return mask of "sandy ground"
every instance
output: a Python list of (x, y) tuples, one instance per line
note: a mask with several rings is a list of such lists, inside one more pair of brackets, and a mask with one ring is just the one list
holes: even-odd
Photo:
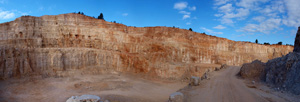
[(65, 102), (69, 97), (86, 94), (90, 94), (99, 96), (103, 99), (107, 99), (111, 102), (167, 102), (168, 98), (170, 94), (179, 90), (184, 94), (184, 102), (300, 102), (300, 97), (283, 92), (277, 92), (271, 89), (262, 83), (256, 83), (238, 78), (236, 75), (241, 67), (229, 67), (219, 71), (213, 72), (209, 74), (210, 78), (211, 79), (202, 81), (199, 86), (188, 86), (188, 83), (179, 81), (159, 80), (150, 79), (150, 78), (145, 79), (138, 75), (114, 74), (88, 75), (77, 75), (73, 77), (51, 78), (45, 78), (35, 77), (19, 79), (0, 80), (0, 102)]
[(276, 92), (267, 87), (261, 83), (252, 83), (246, 80), (239, 79), (236, 75), (239, 71), (241, 67), (229, 67), (229, 68), (210, 74), (211, 78), (208, 80), (203, 81), (200, 86), (192, 87), (187, 87), (182, 90), (181, 90), (184, 94), (186, 96), (185, 101), (190, 102), (243, 102), (298, 102), (300, 101), (300, 97), (298, 96), (294, 96), (287, 93)]
[(170, 94), (182, 88), (187, 85), (187, 83), (181, 82), (167, 81), (147, 80), (136, 76), (124, 75), (119, 75), (105, 74), (103, 75), (90, 75), (78, 76), (66, 78), (37, 78), (15, 79), (11, 79), (3, 81), (0, 81), (0, 102), (64, 102), (70, 97), (76, 95), (91, 94), (100, 96), (101, 98), (108, 99), (112, 102), (166, 102)]

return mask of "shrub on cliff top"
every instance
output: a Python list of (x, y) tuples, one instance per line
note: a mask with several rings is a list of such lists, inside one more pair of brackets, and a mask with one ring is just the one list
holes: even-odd
[(105, 20), (104, 19), (103, 13), (99, 13), (101, 14), (98, 16), (98, 20), (99, 19)]

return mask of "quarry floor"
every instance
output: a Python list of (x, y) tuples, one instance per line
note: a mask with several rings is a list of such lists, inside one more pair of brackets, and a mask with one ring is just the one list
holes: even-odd
[(121, 74), (112, 74), (90, 75), (80, 75), (72, 77), (52, 78), (45, 78), (35, 77), (19, 79), (0, 80), (0, 102), (65, 102), (69, 97), (86, 94), (98, 95), (102, 98), (110, 100), (110, 102), (167, 102), (169, 95), (174, 92), (179, 91), (183, 93), (185, 98), (185, 102), (257, 102), (298, 102), (300, 98), (299, 96), (291, 96), (290, 94), (273, 91), (265, 85), (258, 83), (253, 84), (251, 82), (239, 79), (236, 75), (241, 67), (230, 67), (209, 74), (210, 79), (202, 81), (199, 86), (188, 86), (188, 82), (176, 81), (147, 79), (137, 76)]
[(187, 87), (181, 90), (185, 95), (186, 96), (185, 101), (188, 102), (242, 102), (300, 102), (300, 96), (296, 96), (288, 93), (281, 92), (277, 92), (273, 90), (272, 90), (263, 83), (255, 82), (250, 81), (252, 80), (246, 80), (240, 79), (237, 75), (240, 69), (240, 67), (238, 67), (232, 66), (217, 72), (212, 72), (214, 73), (210, 74), (211, 78), (208, 80), (203, 81), (199, 86), (193, 87)]

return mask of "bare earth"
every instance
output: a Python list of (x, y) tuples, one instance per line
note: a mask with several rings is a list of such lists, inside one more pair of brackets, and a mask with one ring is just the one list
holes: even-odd
[(267, 86), (257, 82), (254, 84), (250, 81), (246, 81), (238, 78), (236, 75), (241, 67), (230, 67), (210, 74), (209, 73), (210, 79), (202, 81), (200, 86), (190, 86), (185, 82), (161, 80), (156, 80), (149, 78), (143, 78), (138, 75), (103, 74), (99, 75), (77, 75), (73, 77), (53, 78), (47, 78), (35, 77), (19, 79), (9, 79), (0, 81), (0, 102), (65, 102), (69, 97), (77, 95), (90, 94), (99, 96), (102, 98), (110, 100), (110, 102), (167, 102), (168, 98), (170, 94), (179, 90), (184, 93), (184, 102), (299, 102), (300, 96), (294, 96), (288, 93), (276, 92), (267, 87)]
[(90, 94), (99, 96), (102, 98), (110, 100), (110, 102), (165, 102), (168, 98), (170, 94), (182, 88), (188, 84), (183, 82), (165, 81), (160, 81), (148, 79), (148, 80), (141, 78), (137, 76), (124, 75), (110, 74), (103, 74), (101, 75), (78, 75), (74, 77), (64, 78), (35, 78), (15, 79), (11, 79), (3, 81), (0, 81), (0, 102), (64, 102), (70, 97), (76, 95)]
[(284, 94), (280, 92), (274, 92), (264, 85), (257, 83), (254, 84), (238, 78), (236, 75), (239, 71), (241, 67), (229, 67), (229, 68), (219, 71), (221, 72), (216, 72), (211, 75), (212, 77), (211, 79), (201, 83), (201, 85), (196, 87), (188, 87), (184, 90), (181, 90), (186, 94), (184, 95), (189, 96), (184, 101), (193, 102), (246, 102), (296, 102), (300, 101), (298, 96), (293, 96), (293, 97), (287, 93)]

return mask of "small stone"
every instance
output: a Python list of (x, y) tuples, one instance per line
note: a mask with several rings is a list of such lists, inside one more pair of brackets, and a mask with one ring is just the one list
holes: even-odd
[(200, 83), (200, 78), (195, 76), (192, 76), (190, 79), (190, 85), (193, 86), (198, 86)]
[(252, 84), (255, 84), (255, 81), (253, 79)]
[(169, 98), (169, 101), (167, 102), (183, 102), (183, 97), (184, 97), (182, 93), (180, 92), (174, 92), (176, 93), (172, 93)]
[(205, 79), (209, 79), (208, 75), (206, 74), (208, 73), (204, 73), (204, 74), (201, 78), (201, 80)]
[(93, 95), (83, 95), (79, 96), (73, 96), (69, 98), (66, 102), (99, 102), (101, 98), (99, 96)]

